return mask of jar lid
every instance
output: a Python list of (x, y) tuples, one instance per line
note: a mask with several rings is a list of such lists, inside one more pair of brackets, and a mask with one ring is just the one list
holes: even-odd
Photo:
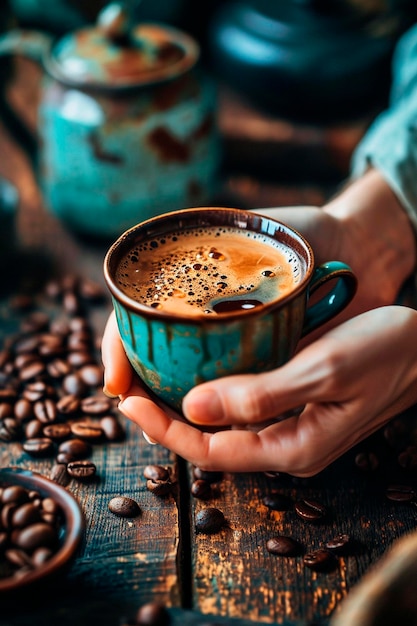
[(191, 36), (173, 27), (157, 23), (144, 23), (131, 26), (122, 6), (110, 4), (99, 15), (96, 25), (67, 34), (56, 42), (45, 62), (47, 71), (59, 81), (67, 85), (91, 89), (122, 90), (148, 86), (175, 78), (189, 70), (197, 62), (200, 51), (198, 44)]

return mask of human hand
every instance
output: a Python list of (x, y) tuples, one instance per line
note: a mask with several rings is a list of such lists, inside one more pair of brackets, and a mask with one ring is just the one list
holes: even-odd
[(416, 264), (416, 249), (414, 231), (406, 212), (379, 172), (371, 169), (362, 177), (348, 186), (339, 194), (322, 208), (312, 207), (291, 207), (255, 210), (261, 213), (284, 222), (296, 229), (309, 241), (312, 246), (317, 264), (332, 260), (343, 261), (351, 267), (358, 279), (358, 289), (353, 301), (343, 312), (308, 338), (309, 342), (330, 328), (349, 318), (376, 307), (394, 304), (405, 281), (411, 276)]
[[(417, 312), (406, 307), (390, 306), (367, 312), (342, 324), (305, 348), (281, 368), (262, 374), (227, 377), (199, 385), (189, 392), (184, 401), (183, 412), (188, 421), (180, 420), (175, 412), (153, 402), (143, 386), (133, 374), (120, 342), (114, 317), (110, 317), (103, 339), (103, 358), (107, 391), (121, 396), (120, 410), (154, 440), (196, 465), (207, 470), (240, 471), (277, 471), (299, 476), (315, 475), (353, 446), (379, 428), (391, 418), (417, 401)], [(303, 410), (282, 421), (272, 421), (277, 417), (301, 406)], [(204, 431), (205, 427), (232, 428), (213, 433)]]

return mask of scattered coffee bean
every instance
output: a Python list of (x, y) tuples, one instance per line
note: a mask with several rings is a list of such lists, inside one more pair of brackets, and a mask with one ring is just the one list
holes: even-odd
[(210, 507), (201, 510), (196, 514), (195, 519), (195, 529), (197, 533), (211, 534), (219, 532), (226, 524), (226, 520), (222, 511), (214, 507)]
[(142, 626), (167, 626), (170, 622), (170, 615), (166, 608), (161, 604), (157, 602), (150, 602), (141, 606), (137, 612), (135, 620), (135, 625)]
[(116, 496), (110, 500), (108, 507), (111, 512), (119, 516), (128, 518), (133, 517), (137, 517), (141, 512), (139, 505), (135, 500), (129, 497), (125, 496)]
[(294, 508), (298, 516), (305, 521), (310, 522), (319, 522), (325, 519), (327, 515), (327, 511), (325, 506), (318, 502), (314, 500), (310, 499), (303, 499), (295, 502)]
[(220, 482), (223, 477), (223, 473), (218, 471), (211, 471), (203, 470), (197, 467), (193, 469), (194, 478), (205, 480), (211, 483)]
[(42, 424), (43, 433), (45, 437), (48, 437), (53, 440), (58, 442), (63, 441), (67, 439), (71, 436), (71, 427), (66, 423), (56, 423), (43, 426)]
[(325, 572), (333, 570), (337, 565), (337, 560), (334, 556), (329, 550), (322, 549), (318, 549), (307, 553), (304, 555), (303, 560), (305, 566), (315, 571), (321, 572)]
[(353, 543), (351, 537), (347, 534), (340, 534), (325, 542), (325, 548), (330, 551), (339, 554), (343, 555), (349, 553)]
[(63, 453), (69, 456), (73, 460), (83, 459), (87, 457), (91, 454), (92, 449), (90, 443), (78, 438), (67, 440), (60, 444), (58, 449), (58, 453)]
[(389, 485), (386, 490), (386, 497), (390, 500), (396, 502), (412, 502), (416, 500), (416, 493), (413, 487), (406, 485)]
[(68, 463), (66, 468), (69, 476), (78, 480), (86, 482), (91, 481), (95, 477), (96, 473), (96, 467), (94, 463), (88, 460), (79, 460)]
[(98, 424), (91, 422), (76, 422), (71, 425), (71, 431), (74, 436), (92, 442), (100, 440), (103, 436), (103, 432), (101, 428)]
[(371, 452), (361, 452), (356, 455), (355, 460), (355, 464), (358, 469), (364, 472), (374, 472), (379, 466), (379, 460), (375, 453)]
[(263, 503), (270, 509), (280, 511), (284, 511), (289, 510), (292, 506), (292, 502), (290, 498), (284, 494), (274, 491), (268, 495), (263, 498)]
[(160, 496), (166, 496), (172, 492), (172, 484), (169, 480), (163, 481), (158, 480), (154, 481), (155, 480), (148, 479), (146, 483), (147, 489), (155, 495)]
[(51, 438), (45, 437), (36, 438), (28, 439), (24, 442), (22, 446), (24, 451), (32, 456), (37, 457), (44, 457), (51, 456), (54, 451), (54, 443)]
[(191, 485), (190, 491), (192, 496), (196, 498), (205, 500), (209, 499), (212, 495), (212, 487), (210, 482), (202, 479), (195, 479)]
[(277, 555), (282, 556), (295, 556), (301, 553), (301, 545), (297, 541), (290, 537), (281, 535), (268, 539), (266, 546), (269, 553)]
[(113, 442), (122, 441), (125, 436), (125, 432), (122, 426), (117, 418), (111, 415), (107, 415), (100, 418), (100, 426), (105, 436), (108, 441)]
[(151, 465), (147, 465), (144, 469), (143, 474), (145, 478), (150, 480), (157, 481), (168, 481), (170, 478), (170, 473), (169, 469), (160, 465), (153, 464)]

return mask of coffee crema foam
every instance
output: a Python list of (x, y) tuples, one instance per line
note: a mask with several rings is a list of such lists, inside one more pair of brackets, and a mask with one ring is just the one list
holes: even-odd
[(266, 235), (230, 227), (206, 227), (174, 232), (138, 244), (125, 254), (117, 267), (115, 279), (120, 289), (132, 299), (150, 307), (172, 313), (191, 315), (210, 314), (252, 309), (291, 292), (302, 276), (302, 264), (296, 253), (281, 243)]

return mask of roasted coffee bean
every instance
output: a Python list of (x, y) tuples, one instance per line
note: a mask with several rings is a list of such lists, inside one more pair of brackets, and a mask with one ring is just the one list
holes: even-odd
[(67, 464), (67, 471), (70, 476), (78, 480), (87, 482), (92, 480), (96, 474), (96, 467), (94, 463), (90, 461), (86, 460), (79, 460), (77, 461), (73, 461)]
[(44, 425), (40, 421), (36, 419), (32, 419), (24, 425), (24, 434), (26, 439), (35, 439), (40, 438), (44, 436), (49, 437), (44, 432)]
[(333, 570), (337, 565), (337, 560), (334, 556), (329, 550), (322, 549), (318, 549), (307, 553), (304, 555), (303, 560), (305, 566), (315, 571), (321, 572)]
[(100, 416), (105, 414), (109, 412), (112, 408), (112, 404), (111, 399), (103, 396), (90, 396), (82, 399), (81, 402), (81, 409), (85, 414), (96, 415)]
[(54, 552), (50, 548), (44, 547), (39, 547), (33, 552), (31, 560), (32, 565), (35, 569), (41, 567), (53, 556)]
[(20, 423), (15, 418), (11, 417), (4, 417), (0, 422), (0, 440), (6, 442), (18, 441), (21, 430)]
[(39, 508), (31, 502), (27, 502), (18, 506), (14, 511), (11, 519), (11, 523), (14, 527), (18, 528), (22, 528), (31, 524), (41, 521), (41, 516)]
[(72, 433), (69, 424), (65, 423), (54, 423), (46, 425), (47, 426), (42, 425), (42, 431), (44, 436), (48, 437), (54, 441), (58, 441), (60, 442), (70, 438)]
[(105, 436), (108, 441), (119, 441), (123, 440), (125, 436), (125, 432), (122, 426), (117, 418), (111, 415), (107, 415), (100, 418), (100, 426)]
[(90, 302), (98, 303), (105, 301), (105, 292), (101, 286), (97, 283), (91, 280), (83, 278), (79, 285), (79, 292), (82, 298)]
[(44, 400), (40, 400), (34, 403), (33, 409), (35, 417), (41, 422), (45, 424), (52, 423), (56, 421), (57, 417), (57, 410), (55, 402), (49, 398), (45, 398)]
[(78, 331), (75, 331), (70, 334), (67, 339), (67, 345), (69, 351), (89, 351), (91, 348), (91, 335), (89, 332), (82, 330)]
[(57, 402), (56, 407), (59, 413), (63, 415), (72, 415), (78, 412), (80, 408), (81, 401), (76, 395), (72, 394), (68, 394), (64, 396)]
[(40, 360), (35, 360), (30, 363), (24, 367), (19, 371), (19, 376), (20, 380), (24, 382), (32, 380), (38, 378), (44, 374), (45, 370), (45, 364)]
[(32, 524), (19, 531), (14, 535), (13, 540), (16, 545), (21, 548), (28, 551), (32, 551), (42, 546), (44, 546), (55, 549), (58, 544), (58, 538), (57, 531), (50, 524), (43, 522), (37, 522), (39, 523)]
[(9, 388), (0, 389), (0, 400), (4, 401), (4, 400), (8, 401), (10, 400), (14, 401), (17, 397), (17, 391), (11, 387)]
[(339, 554), (347, 554), (351, 549), (353, 543), (351, 537), (347, 534), (340, 534), (325, 542), (325, 548), (330, 551)]
[(278, 535), (273, 537), (268, 540), (266, 545), (268, 552), (275, 555), (284, 556), (295, 556), (301, 553), (301, 546), (296, 540), (291, 537), (282, 535)]
[(172, 483), (169, 481), (155, 481), (148, 479), (146, 483), (147, 489), (155, 495), (160, 496), (165, 496), (172, 492)]
[(210, 507), (201, 510), (196, 514), (195, 521), (195, 529), (197, 533), (211, 534), (219, 532), (226, 524), (226, 520), (222, 511), (214, 507)]
[(67, 357), (67, 361), (69, 365), (75, 368), (79, 368), (85, 365), (92, 364), (94, 360), (90, 351), (88, 350), (84, 350), (80, 351), (70, 351)]
[(19, 398), (21, 399), (17, 400), (14, 406), (14, 416), (21, 422), (29, 420), (33, 417), (33, 404), (28, 400), (24, 398)]
[(386, 490), (386, 497), (390, 500), (396, 502), (412, 502), (416, 500), (416, 493), (413, 487), (406, 485), (389, 485)]
[(103, 370), (100, 366), (93, 364), (86, 364), (79, 369), (78, 373), (85, 384), (91, 387), (97, 387), (103, 385)]
[(13, 404), (12, 404), (8, 402), (1, 402), (0, 405), (0, 419), (4, 418), (5, 417), (12, 416), (14, 413), (14, 409)]
[(327, 514), (326, 507), (322, 504), (314, 500), (310, 499), (303, 499), (298, 501), (294, 504), (294, 508), (298, 516), (305, 521), (310, 522), (318, 522), (322, 521), (326, 518)]
[(213, 483), (221, 481), (223, 477), (223, 473), (218, 471), (211, 471), (203, 470), (197, 467), (196, 466), (193, 470), (194, 477), (197, 479), (201, 479)]
[(209, 499), (212, 495), (212, 488), (211, 483), (205, 480), (199, 479), (195, 479), (191, 485), (190, 490), (191, 495), (196, 498), (205, 500)]
[(68, 292), (63, 295), (62, 303), (65, 310), (70, 315), (75, 315), (79, 314), (82, 310), (82, 305), (79, 298), (74, 292)]
[(141, 512), (139, 505), (135, 500), (129, 497), (125, 496), (116, 496), (111, 499), (108, 506), (109, 510), (116, 515), (129, 518), (137, 517)]
[(70, 428), (73, 435), (82, 439), (93, 442), (101, 439), (103, 435), (103, 431), (99, 425), (91, 422), (74, 422)]
[(57, 358), (47, 364), (46, 368), (49, 375), (50, 376), (55, 379), (60, 379), (70, 374), (71, 368), (67, 361), (61, 358)]
[(263, 502), (265, 506), (266, 506), (270, 509), (280, 511), (285, 511), (291, 509), (292, 503), (291, 498), (290, 498), (284, 494), (275, 491), (263, 497)]
[(364, 472), (372, 472), (376, 470), (379, 466), (379, 460), (375, 453), (371, 452), (359, 452), (355, 457), (355, 464), (358, 469)]
[(50, 479), (60, 485), (66, 487), (69, 483), (71, 481), (66, 468), (67, 464), (55, 463), (52, 467), (50, 474)]
[(24, 318), (21, 323), (21, 328), (22, 332), (27, 333), (36, 333), (40, 332), (44, 330), (48, 327), (49, 322), (49, 318), (47, 314), (39, 311), (35, 311), (29, 315)]
[(32, 559), (24, 550), (13, 548), (5, 550), (5, 556), (11, 565), (18, 567), (20, 570), (24, 568), (25, 570), (30, 571), (32, 568)]
[(92, 450), (91, 445), (87, 442), (81, 439), (70, 439), (60, 444), (58, 449), (58, 453), (63, 453), (71, 457), (71, 460), (77, 460), (86, 458), (90, 455)]
[(136, 626), (168, 626), (170, 622), (170, 615), (166, 608), (161, 604), (157, 602), (148, 602), (140, 607), (136, 614), (134, 624)]
[(69, 334), (70, 330), (69, 321), (65, 318), (56, 318), (50, 321), (49, 328), (51, 333), (65, 337)]
[(52, 387), (48, 385), (43, 381), (35, 381), (37, 382), (30, 383), (26, 385), (22, 393), (22, 396), (29, 401), (33, 403), (47, 397), (51, 397), (54, 395), (54, 391)]
[(30, 497), (29, 493), (25, 488), (18, 485), (13, 485), (4, 487), (1, 496), (1, 500), (2, 504), (6, 504), (10, 503), (17, 504), (21, 504), (29, 501)]
[(22, 446), (24, 451), (34, 457), (44, 457), (51, 456), (54, 451), (54, 443), (51, 438), (45, 437), (39, 437), (37, 438), (27, 439)]
[(160, 465), (152, 464), (154, 465), (147, 465), (144, 469), (143, 474), (146, 479), (157, 481), (166, 481), (170, 479), (170, 473), (169, 469)]
[(66, 394), (74, 395), (80, 397), (82, 397), (86, 395), (88, 391), (88, 387), (77, 373), (71, 373), (64, 377), (62, 381), (62, 388)]
[(64, 350), (63, 341), (62, 337), (58, 335), (48, 334), (45, 333), (41, 336), (38, 351), (41, 356), (52, 358), (58, 356), (62, 354)]
[(407, 446), (407, 448), (398, 455), (398, 462), (400, 466), (404, 469), (409, 470), (415, 470), (417, 467), (417, 446)]
[(14, 346), (14, 354), (19, 355), (31, 353), (36, 353), (39, 343), (39, 338), (35, 335), (30, 335), (28, 336), (22, 336), (18, 338)]

